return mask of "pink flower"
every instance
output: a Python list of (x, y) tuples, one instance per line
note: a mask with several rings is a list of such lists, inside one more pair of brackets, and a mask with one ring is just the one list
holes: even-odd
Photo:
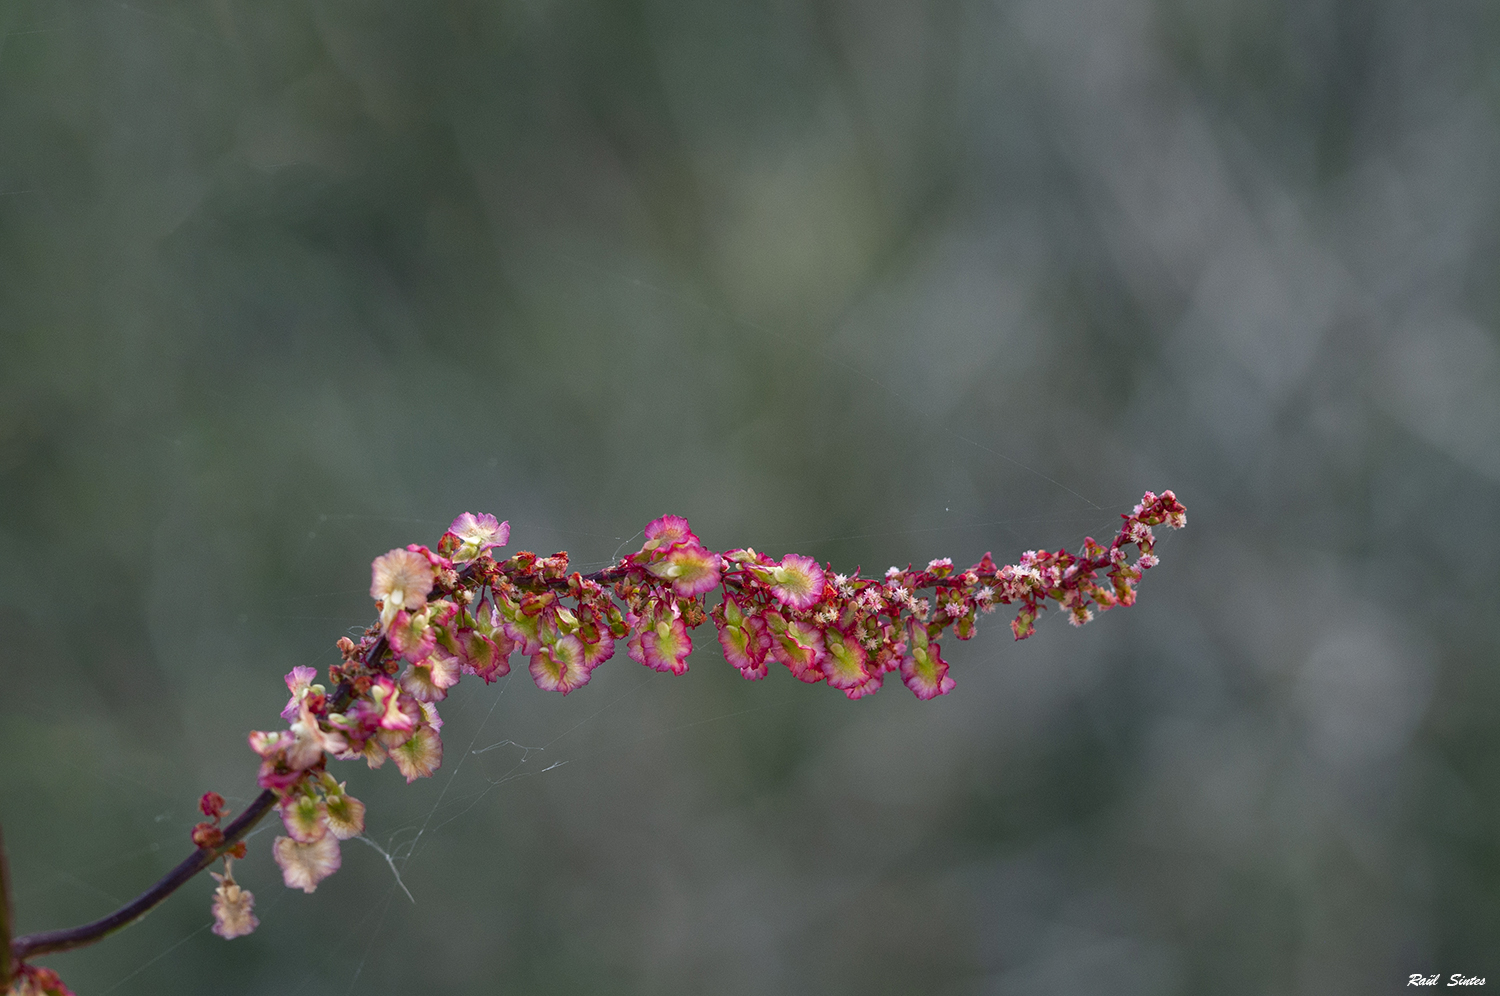
[(421, 726), (404, 742), (397, 746), (389, 748), (389, 754), (409, 784), (420, 777), (429, 777), (441, 764), (443, 749), (442, 743), (437, 733), (428, 726)]
[(281, 791), (301, 778), (301, 773), (321, 759), (325, 750), (338, 755), (349, 748), (343, 735), (323, 731), (305, 698), (299, 705), (299, 717), (289, 730), (272, 732), (252, 731), (248, 736), (249, 746), (264, 759), (257, 780), (262, 787)]
[(591, 670), (611, 658), (614, 654), (615, 644), (614, 638), (608, 632), (604, 632), (597, 641), (591, 643), (583, 641), (584, 655), (584, 666)]
[(382, 603), (381, 616), (382, 628), (388, 627), (399, 610), (415, 611), (423, 605), (435, 582), (434, 568), (425, 556), (409, 550), (395, 549), (372, 561), (372, 580), (370, 592), (372, 598)]
[(375, 682), (368, 693), (379, 712), (378, 728), (384, 730), (401, 732), (415, 730), (417, 723), (415, 708), (409, 712), (403, 708), (403, 696), (389, 677), (381, 676)]
[(300, 666), (295, 668), (285, 676), (285, 681), (291, 694), (289, 701), (282, 711), (280, 716), (290, 723), (297, 714), (299, 705), (304, 693), (310, 688), (317, 673), (315, 668)]
[(502, 625), (505, 636), (510, 639), (523, 655), (534, 656), (542, 647), (541, 631), (541, 615), (527, 615), (523, 612), (516, 612), (513, 618), (505, 618)]
[(738, 564), (770, 567), (775, 565), (775, 561), (764, 555), (758, 553), (752, 548), (730, 550), (723, 554), (723, 559), (728, 562)]
[(586, 661), (586, 647), (576, 635), (560, 637), (554, 644), (540, 648), (531, 658), (529, 669), (536, 684), (544, 690), (557, 691), (565, 695), (589, 682), (591, 670)]
[(698, 538), (693, 534), (687, 519), (674, 515), (664, 515), (648, 524), (644, 530), (645, 541), (641, 553), (671, 548), (678, 544), (700, 545)]
[(694, 544), (682, 544), (671, 549), (664, 559), (649, 566), (648, 570), (658, 577), (671, 582), (677, 594), (690, 597), (709, 591), (718, 585), (720, 580), (721, 563), (719, 555)]
[(451, 559), (456, 563), (471, 561), (488, 550), (506, 545), (509, 539), (510, 529), (508, 521), (499, 523), (494, 515), (465, 512), (458, 516), (449, 527), (449, 532), (457, 538), (459, 545)]
[(278, 808), (287, 832), (294, 840), (304, 843), (311, 843), (321, 838), (328, 830), (326, 809), (322, 801), (310, 793), (299, 793), (283, 799)]
[(1160, 500), (1165, 518), (1165, 522), (1169, 528), (1176, 529), (1184, 528), (1186, 523), (1185, 514), (1185, 507), (1178, 502), (1172, 490), (1167, 490), (1162, 493)]
[(284, 753), (285, 747), (292, 742), (292, 737), (289, 731), (251, 731), (248, 737), (250, 748), (263, 758), (268, 760)]
[(232, 875), (232, 859), (226, 858), (224, 875), (210, 872), (211, 876), (220, 883), (216, 890), (212, 910), (215, 921), (213, 932), (226, 939), (230, 939), (251, 934), (260, 923), (253, 913), (254, 898), (253, 894), (239, 887)]
[(809, 683), (817, 683), (824, 679), (822, 664), (827, 655), (824, 633), (822, 629), (812, 624), (799, 621), (786, 623), (784, 631), (776, 636), (771, 655), (786, 666), (799, 680)]
[(816, 561), (809, 557), (788, 553), (779, 565), (771, 568), (766, 572), (769, 578), (772, 593), (780, 603), (794, 610), (806, 610), (822, 599), (824, 586), (824, 574)]
[(692, 649), (692, 642), (681, 617), (657, 622), (654, 627), (644, 629), (631, 639), (628, 646), (631, 658), (655, 670), (681, 675), (688, 670), (687, 659)]
[(908, 624), (909, 639), (907, 652), (901, 659), (900, 670), (905, 683), (919, 699), (927, 700), (950, 692), (957, 684), (948, 674), (948, 663), (941, 658), (939, 644), (930, 642), (924, 625)]
[(343, 784), (339, 783), (339, 792), (325, 797), (325, 803), (328, 831), (341, 841), (360, 835), (364, 828), (366, 807), (361, 801), (343, 792)]
[(437, 631), (430, 623), (426, 612), (410, 613), (403, 610), (396, 613), (387, 627), (387, 636), (391, 647), (396, 655), (408, 661), (416, 661), (431, 653), (436, 643)]
[(769, 671), (766, 661), (771, 641), (763, 622), (757, 617), (752, 617), (744, 627), (719, 627), (718, 638), (727, 661), (737, 668), (746, 680), (758, 680), (766, 677)]
[(409, 666), (401, 678), (401, 687), (416, 700), (423, 703), (440, 701), (446, 697), (449, 689), (459, 682), (461, 674), (461, 665), (457, 658), (440, 653), (431, 655)]
[(302, 778), (303, 772), (288, 769), (284, 764), (271, 759), (263, 760), (257, 775), (257, 782), (262, 788), (280, 792), (288, 788)]
[(299, 719), (291, 725), (290, 731), (295, 738), (295, 743), (287, 750), (287, 763), (296, 770), (303, 770), (318, 762), (325, 751), (337, 755), (348, 749), (347, 740), (339, 733), (322, 730), (320, 719), (313, 713), (305, 697), (299, 707)]
[(326, 834), (315, 841), (307, 843), (299, 842), (289, 837), (277, 837), (273, 845), (273, 855), (282, 872), (285, 885), (289, 888), (300, 888), (307, 893), (314, 892), (318, 883), (339, 869), (342, 860), (337, 839), (332, 834)]
[(773, 641), (764, 621), (759, 615), (745, 615), (734, 599), (726, 597), (723, 604), (723, 624), (718, 626), (718, 639), (727, 661), (740, 670), (744, 677), (751, 680), (764, 678), (768, 672), (766, 657)]
[(460, 629), (457, 636), (456, 646), (460, 653), (463, 672), (480, 676), (488, 684), (509, 673), (510, 667), (508, 659), (514, 646), (502, 630), (487, 637), (471, 629)]
[(824, 634), (827, 653), (821, 663), (821, 669), (830, 686), (846, 691), (864, 686), (871, 677), (866, 668), (869, 655), (856, 639), (843, 633), (835, 628), (829, 628)]

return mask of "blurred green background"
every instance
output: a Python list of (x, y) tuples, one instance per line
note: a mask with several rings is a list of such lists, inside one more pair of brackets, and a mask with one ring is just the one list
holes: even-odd
[(434, 541), (457, 511), (492, 511), (513, 522), (513, 546), (604, 565), (655, 515), (685, 514), (708, 545), (804, 553), (869, 571), (946, 554), (962, 562), (1106, 536), (1145, 488), (1175, 488), (1190, 510), (1132, 608), (1014, 645), (998, 612), (972, 643), (948, 645), (957, 692), (922, 704), (897, 683), (859, 703), (779, 673), (750, 685), (723, 663), (707, 627), (686, 677), (656, 676), (620, 655), (566, 700), (530, 685), (465, 683), (445, 705), (447, 760), (436, 778), (407, 788), (393, 769), (342, 768), (415, 903), (376, 848), (346, 842), (343, 870), (310, 896), (282, 888), (263, 832), (236, 873), (258, 897), (259, 932), (229, 943), (208, 933), (210, 880), (195, 881), (139, 925), (95, 948), (45, 959), (83, 996), (108, 993), (1371, 993), (1402, 988), (1411, 972), (1500, 976), (1500, 736), (1496, 658), (1500, 504), (1500, 7), (1488, 2), (1142, 0), (382, 3), (276, 0), (12, 0), (0, 5), (0, 802), (21, 932), (78, 924), (131, 897), (187, 853), (198, 794), (215, 788), (240, 805), (255, 792), (246, 730), (274, 728), (291, 666), (334, 662), (333, 640), (369, 621), (368, 562), (396, 544)]

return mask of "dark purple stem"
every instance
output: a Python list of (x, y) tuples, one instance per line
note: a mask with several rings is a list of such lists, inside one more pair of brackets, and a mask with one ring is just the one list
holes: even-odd
[(223, 844), (211, 849), (198, 848), (147, 891), (125, 906), (104, 918), (78, 927), (32, 934), (17, 938), (9, 943), (10, 958), (15, 964), (33, 956), (64, 951), (92, 944), (140, 919), (184, 884), (221, 857), (234, 844), (244, 837), (276, 805), (277, 797), (271, 790), (264, 790), (248, 807), (225, 828)]

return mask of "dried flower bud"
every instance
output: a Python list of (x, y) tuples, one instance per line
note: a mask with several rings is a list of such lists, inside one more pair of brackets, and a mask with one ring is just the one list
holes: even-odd
[(191, 834), (191, 838), (195, 846), (202, 849), (211, 850), (223, 843), (224, 837), (222, 830), (213, 824), (204, 822), (195, 825)]
[(253, 913), (254, 899), (253, 894), (239, 887), (232, 875), (232, 861), (226, 859), (224, 875), (210, 872), (212, 877), (220, 883), (216, 891), (212, 909), (215, 921), (213, 932), (226, 939), (249, 935), (260, 923)]

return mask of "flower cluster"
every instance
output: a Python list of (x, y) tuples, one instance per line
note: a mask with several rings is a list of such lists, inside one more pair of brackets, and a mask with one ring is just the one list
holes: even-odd
[[(693, 647), (690, 631), (711, 618), (725, 657), (746, 679), (764, 679), (775, 662), (806, 683), (824, 682), (854, 700), (874, 693), (893, 672), (922, 700), (948, 693), (955, 686), (939, 642), (950, 629), (959, 641), (973, 637), (978, 618), (1001, 605), (1016, 605), (1013, 634), (1025, 639), (1050, 600), (1080, 626), (1098, 610), (1132, 604), (1143, 571), (1155, 565), (1153, 526), (1183, 527), (1186, 513), (1171, 491), (1145, 494), (1108, 547), (1086, 538), (1081, 553), (1027, 551), (1015, 565), (997, 566), (989, 554), (962, 572), (944, 557), (921, 569), (892, 567), (878, 578), (834, 573), (808, 557), (790, 554), (777, 560), (747, 548), (718, 554), (706, 548), (682, 517), (667, 515), (646, 526), (643, 548), (609, 568), (586, 575), (570, 570), (568, 555), (520, 552), (501, 562), (491, 553), (508, 542), (510, 526), (489, 515), (459, 515), (433, 549), (415, 544), (374, 559), (370, 586), (378, 618), (359, 641), (338, 640), (342, 659), (320, 684), (313, 668), (297, 667), (285, 677), (290, 697), (282, 713), (287, 729), (249, 734), (250, 747), (261, 757), (258, 784), (276, 794), (285, 832), (272, 846), (286, 885), (309, 892), (340, 866), (339, 842), (362, 833), (365, 807), (326, 771), (327, 759), (363, 759), (374, 769), (390, 758), (409, 782), (432, 774), (442, 762), (440, 703), (464, 674), (491, 681), (509, 673), (511, 656), (520, 651), (537, 686), (566, 694), (584, 685), (623, 639), (628, 657), (654, 670), (684, 673)], [(250, 894), (238, 888), (226, 866), (215, 900), (216, 933), (232, 938), (255, 928)], [(224, 800), (210, 792), (202, 807), (215, 822), (195, 827), (194, 843), (212, 849)], [(706, 597), (717, 588), (723, 593), (710, 608)]]

